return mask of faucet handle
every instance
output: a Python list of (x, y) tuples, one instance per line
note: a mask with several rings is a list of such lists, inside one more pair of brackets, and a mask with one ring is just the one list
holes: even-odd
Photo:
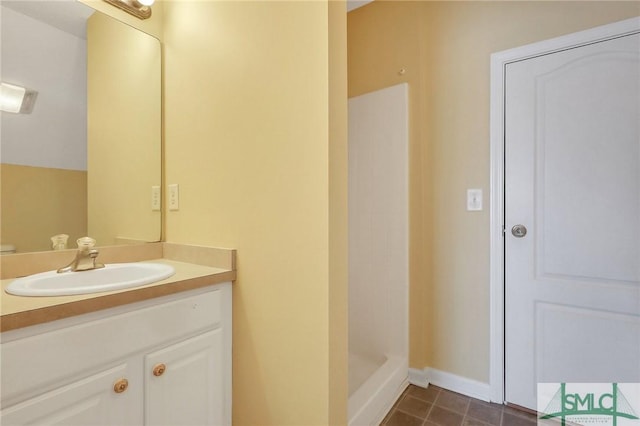
[(76, 242), (79, 249), (89, 249), (93, 248), (96, 242), (96, 240), (87, 236), (88, 237), (83, 237), (79, 238)]
[(55, 250), (62, 250), (66, 249), (67, 241), (69, 237), (69, 235), (65, 234), (59, 234), (52, 236), (50, 239), (52, 243), (52, 249)]

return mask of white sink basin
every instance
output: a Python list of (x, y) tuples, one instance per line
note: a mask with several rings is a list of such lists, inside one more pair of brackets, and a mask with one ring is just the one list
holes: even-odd
[(108, 264), (103, 268), (85, 271), (57, 273), (55, 270), (19, 278), (10, 283), (6, 290), (10, 294), (22, 296), (55, 296), (84, 294), (125, 289), (145, 285), (165, 279), (173, 275), (175, 271), (172, 266), (158, 263), (130, 263)]

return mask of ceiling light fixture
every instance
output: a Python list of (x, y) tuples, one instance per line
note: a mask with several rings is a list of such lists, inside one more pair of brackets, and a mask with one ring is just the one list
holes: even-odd
[(135, 16), (140, 19), (147, 19), (152, 15), (152, 11), (150, 6), (154, 3), (154, 0), (103, 0), (108, 3), (121, 9), (130, 14)]
[(36, 91), (19, 86), (2, 82), (0, 85), (0, 110), (6, 112), (24, 114), (31, 114), (37, 95)]

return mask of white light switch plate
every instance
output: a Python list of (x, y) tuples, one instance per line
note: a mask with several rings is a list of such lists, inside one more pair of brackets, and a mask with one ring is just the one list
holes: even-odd
[(467, 211), (482, 211), (482, 189), (467, 189)]
[(179, 209), (179, 185), (177, 184), (170, 184), (172, 185), (168, 185), (168, 206), (169, 210), (174, 211), (180, 210)]

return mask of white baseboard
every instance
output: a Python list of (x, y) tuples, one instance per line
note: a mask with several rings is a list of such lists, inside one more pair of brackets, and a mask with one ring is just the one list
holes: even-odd
[(426, 369), (422, 370), (413, 368), (409, 368), (408, 377), (409, 383), (420, 387), (427, 388), (429, 384), (428, 377), (427, 379)]
[(390, 356), (384, 364), (380, 367), (349, 397), (348, 405), (349, 426), (374, 426), (380, 424), (408, 385), (407, 375), (408, 363), (407, 357)]
[(478, 399), (485, 401), (491, 401), (491, 388), (489, 384), (477, 381), (450, 373), (430, 368), (426, 368), (422, 370), (411, 368), (409, 370), (409, 382), (414, 385), (426, 388), (430, 384), (455, 392)]

